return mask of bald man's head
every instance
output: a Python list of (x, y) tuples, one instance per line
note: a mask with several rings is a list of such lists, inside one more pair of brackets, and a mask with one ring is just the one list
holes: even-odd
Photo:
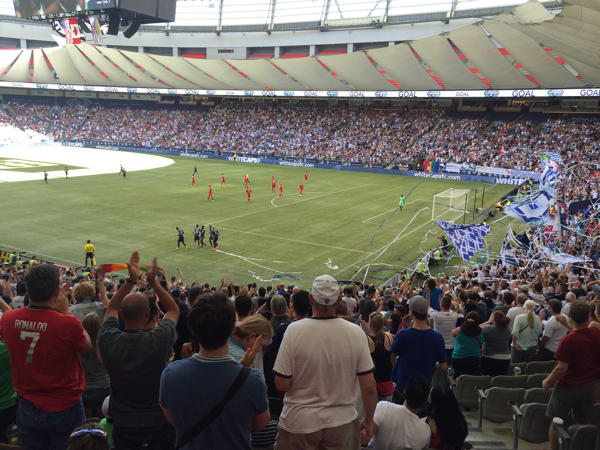
[(125, 297), (121, 306), (121, 314), (124, 321), (137, 321), (146, 318), (150, 311), (147, 295), (137, 292), (129, 294)]

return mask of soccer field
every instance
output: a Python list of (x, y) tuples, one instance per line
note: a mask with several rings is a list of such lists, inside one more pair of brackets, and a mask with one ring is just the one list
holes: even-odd
[[(160, 265), (173, 275), (176, 267), (182, 268), (187, 280), (216, 283), (223, 278), (234, 279), (237, 283), (264, 282), (279, 279), (285, 284), (300, 284), (306, 288), (316, 275), (328, 272), (341, 280), (363, 279), (368, 268), (366, 280), (378, 283), (389, 278), (402, 267), (410, 266), (427, 251), (439, 243), (440, 230), (432, 221), (432, 199), (435, 193), (451, 188), (478, 190), (478, 207), (485, 186), (484, 207), (488, 207), (514, 188), (507, 186), (310, 168), (303, 197), (299, 195), (298, 186), (303, 180), (304, 168), (182, 158), (160, 159), (159, 168), (149, 169), (153, 164), (144, 165), (137, 171), (129, 168), (135, 158), (159, 158), (155, 156), (103, 150), (76, 149), (78, 159), (70, 161), (70, 177), (67, 181), (62, 170), (70, 153), (54, 158), (59, 151), (48, 148), (43, 156), (30, 157), (39, 168), (38, 172), (30, 168), (23, 170), (25, 181), (16, 181), (14, 168), (0, 168), (0, 178), (10, 171), (10, 182), (1, 182), (4, 209), (0, 247), (21, 249), (47, 259), (70, 264), (83, 265), (83, 244), (90, 238), (96, 246), (98, 264), (125, 262), (132, 250), (139, 250), (143, 263), (149, 263), (152, 256), (157, 256)], [(195, 224), (214, 225), (220, 230), (219, 251), (194, 248), (192, 229)], [(176, 250), (176, 226), (184, 228), (188, 248)], [(271, 176), (284, 185), (284, 199), (271, 191)], [(248, 203), (242, 179), (245, 174), (250, 176), (253, 200)], [(119, 164), (126, 159), (127, 181), (118, 176)], [(444, 220), (459, 219), (460, 213), (451, 210), (440, 217)], [(197, 187), (190, 186), (194, 165), (198, 168)], [(401, 193), (407, 198), (403, 212), (396, 208)], [(214, 187), (214, 201), (206, 201), (208, 184)], [(43, 170), (53, 170), (48, 185), (43, 182)], [(501, 235), (504, 224), (493, 224), (494, 235)], [(15, 158), (15, 154), (4, 154), (0, 147), (0, 158)], [(221, 172), (226, 176), (227, 185), (220, 187)], [(502, 238), (491, 240), (496, 252)], [(57, 163), (52, 169), (39, 160)], [(24, 151), (21, 166), (28, 166)], [(468, 209), (474, 208), (471, 194)], [(98, 162), (91, 155), (100, 155)], [(469, 213), (467, 223), (473, 219)]]

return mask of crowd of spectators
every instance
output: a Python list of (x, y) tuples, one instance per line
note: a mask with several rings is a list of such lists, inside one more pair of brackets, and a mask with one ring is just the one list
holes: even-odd
[(553, 151), (561, 155), (563, 176), (559, 184), (560, 199), (567, 203), (588, 199), (599, 199), (600, 121), (588, 117), (568, 116), (522, 117), (511, 121), (492, 115), (467, 116), (441, 111), (376, 109), (365, 107), (338, 107), (314, 104), (291, 105), (280, 102), (253, 103), (225, 101), (207, 109), (140, 108), (71, 101), (67, 106), (13, 102), (8, 102), (12, 115), (0, 110), (0, 128), (12, 128), (10, 133), (0, 133), (0, 143), (14, 142), (16, 129), (26, 133), (29, 140), (46, 136), (56, 141), (71, 140), (109, 141), (145, 147), (166, 147), (192, 151), (226, 152), (270, 157), (336, 161), (345, 164), (379, 165), (385, 167), (396, 167), (409, 163), (428, 170), (441, 170), (446, 163), (453, 163), (534, 171), (541, 171), (540, 154)]
[[(145, 273), (140, 270), (137, 251), (130, 258), (128, 273), (117, 276), (96, 271), (77, 276), (75, 270), (19, 256), (3, 267), (0, 330), (0, 438), (21, 442), (24, 448), (143, 448), (195, 448), (358, 449), (362, 446), (380, 449), (407, 448), (463, 449), (469, 429), (447, 380), (465, 375), (508, 375), (510, 364), (538, 360), (558, 361), (542, 385), (552, 393), (546, 414), (583, 424), (593, 421), (592, 404), (600, 401), (600, 283), (596, 267), (518, 267), (495, 265), (457, 271), (455, 276), (425, 279), (405, 274), (397, 285), (381, 289), (356, 282), (341, 286), (329, 275), (318, 276), (310, 286), (271, 286), (188, 283), (181, 273), (168, 279), (153, 259)], [(557, 448), (553, 428), (549, 430), (550, 448)], [(99, 447), (85, 447), (82, 442), (97, 439)], [(93, 424), (82, 424), (87, 416)]]

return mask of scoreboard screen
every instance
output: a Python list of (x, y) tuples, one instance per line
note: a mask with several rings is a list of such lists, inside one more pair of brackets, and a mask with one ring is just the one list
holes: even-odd
[(82, 11), (98, 9), (114, 8), (116, 5), (116, 0), (14, 0), (14, 5), (16, 16), (22, 18), (45, 17), (56, 14), (74, 14)]

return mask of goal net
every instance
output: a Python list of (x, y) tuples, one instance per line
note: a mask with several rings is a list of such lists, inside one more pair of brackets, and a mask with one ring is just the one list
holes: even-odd
[(459, 189), (451, 188), (434, 195), (433, 197), (432, 210), (432, 220), (440, 219), (447, 221), (454, 221), (460, 219), (463, 215), (467, 213), (467, 203), (470, 190), (468, 189)]

